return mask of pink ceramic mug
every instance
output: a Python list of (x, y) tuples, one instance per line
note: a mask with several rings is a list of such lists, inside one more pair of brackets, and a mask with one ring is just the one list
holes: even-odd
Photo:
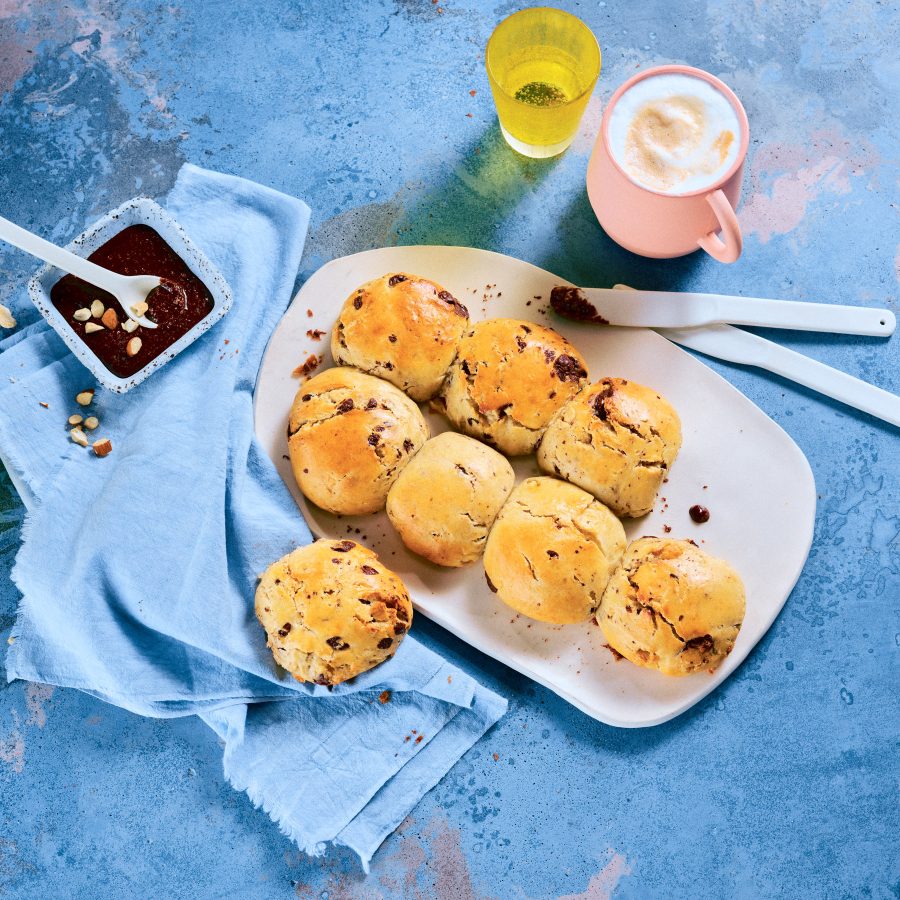
[[(663, 65), (638, 73), (623, 84), (613, 95), (602, 116), (601, 129), (589, 163), (587, 175), (587, 192), (597, 218), (608, 235), (627, 250), (646, 257), (667, 258), (682, 256), (702, 248), (719, 262), (728, 263), (736, 261), (742, 252), (742, 236), (735, 212), (740, 193), (744, 164), (749, 143), (749, 125), (745, 110), (736, 96), (722, 81), (702, 70), (682, 65)], [(732, 104), (741, 126), (740, 148), (734, 163), (719, 180), (700, 190), (678, 195), (662, 193), (634, 182), (613, 158), (609, 145), (608, 130), (611, 113), (619, 98), (637, 82), (649, 77), (663, 74), (683, 74), (703, 79), (713, 86)]]

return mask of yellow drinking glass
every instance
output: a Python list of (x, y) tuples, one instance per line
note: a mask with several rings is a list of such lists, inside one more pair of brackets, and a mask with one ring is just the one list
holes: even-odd
[(507, 142), (518, 152), (529, 157), (544, 158), (558, 155), (571, 144), (601, 68), (600, 48), (591, 30), (578, 18), (562, 10), (537, 6), (514, 13), (500, 23), (490, 37), (486, 51), (486, 69), (497, 109), (501, 130)]

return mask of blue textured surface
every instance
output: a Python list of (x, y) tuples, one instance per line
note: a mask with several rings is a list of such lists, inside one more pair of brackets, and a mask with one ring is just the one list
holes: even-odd
[[(185, 160), (258, 180), (306, 199), (315, 213), (302, 276), (337, 255), (394, 243), (464, 243), (511, 253), (580, 283), (679, 288), (897, 306), (900, 271), (896, 208), (900, 18), (890, 3), (715, 0), (561, 3), (595, 28), (605, 65), (581, 134), (563, 158), (541, 164), (516, 158), (499, 137), (480, 57), (492, 26), (518, 4), (419, 0), (367, 3), (216, 0), (156, 2), (0, 0), (0, 213), (63, 243), (99, 214), (139, 192), (162, 196)], [(202, 724), (143, 720), (74, 692), (0, 680), (0, 894), (14, 896), (469, 897), (897, 897), (899, 890), (897, 775), (900, 564), (900, 445), (896, 431), (776, 378), (713, 364), (793, 435), (812, 463), (820, 496), (815, 545), (803, 576), (776, 624), (733, 679), (679, 720), (651, 730), (620, 731), (606, 727), (419, 618), (418, 633), (511, 700), (510, 713), (429, 795), (382, 849), (367, 880), (349, 856), (308, 861), (221, 776), (221, 751)], [(734, 86), (748, 110), (753, 136), (741, 217), (747, 237), (743, 259), (727, 268), (698, 255), (672, 262), (643, 262), (605, 238), (587, 204), (582, 181), (603, 101), (637, 67), (673, 61), (706, 67)], [(900, 392), (899, 340), (778, 334), (782, 343)], [(23, 509), (0, 473), (0, 637), (9, 634), (16, 598), (7, 576), (17, 547)], [(34, 262), (0, 251), (0, 297), (25, 323), (34, 316), (20, 289)]]

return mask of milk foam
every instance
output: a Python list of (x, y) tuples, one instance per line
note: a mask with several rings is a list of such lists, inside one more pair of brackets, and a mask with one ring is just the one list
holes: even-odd
[(728, 99), (707, 81), (693, 76), (673, 73), (650, 76), (636, 83), (619, 98), (609, 115), (608, 138), (612, 156), (633, 181), (652, 190), (674, 195), (689, 193), (711, 186), (727, 172), (739, 156), (741, 141), (741, 125), (736, 112)]

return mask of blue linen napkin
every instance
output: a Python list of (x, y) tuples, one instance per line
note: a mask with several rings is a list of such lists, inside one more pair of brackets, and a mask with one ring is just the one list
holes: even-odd
[[(299, 684), (275, 665), (252, 607), (256, 580), (269, 563), (312, 538), (291, 497), (253, 433), (252, 390), (265, 343), (289, 301), (310, 218), (306, 204), (251, 182), (184, 165), (166, 207), (219, 268), (234, 292), (234, 306), (222, 322), (127, 396), (98, 390), (92, 410), (102, 420), (96, 435), (110, 437), (114, 452), (102, 459), (69, 441), (65, 423), (78, 392), (93, 385), (91, 377), (46, 323), (38, 322), (0, 342), (0, 449), (30, 508), (12, 577), (22, 596), (7, 660), (8, 677), (75, 687), (140, 714), (159, 717), (199, 714), (224, 741), (224, 771), (234, 787), (245, 790), (305, 852), (319, 854), (332, 841), (355, 849), (366, 868), (373, 852), (425, 793), (504, 712), (507, 703), (408, 635), (391, 661), (336, 689)], [(378, 702), (383, 690), (392, 691), (388, 703)]]

